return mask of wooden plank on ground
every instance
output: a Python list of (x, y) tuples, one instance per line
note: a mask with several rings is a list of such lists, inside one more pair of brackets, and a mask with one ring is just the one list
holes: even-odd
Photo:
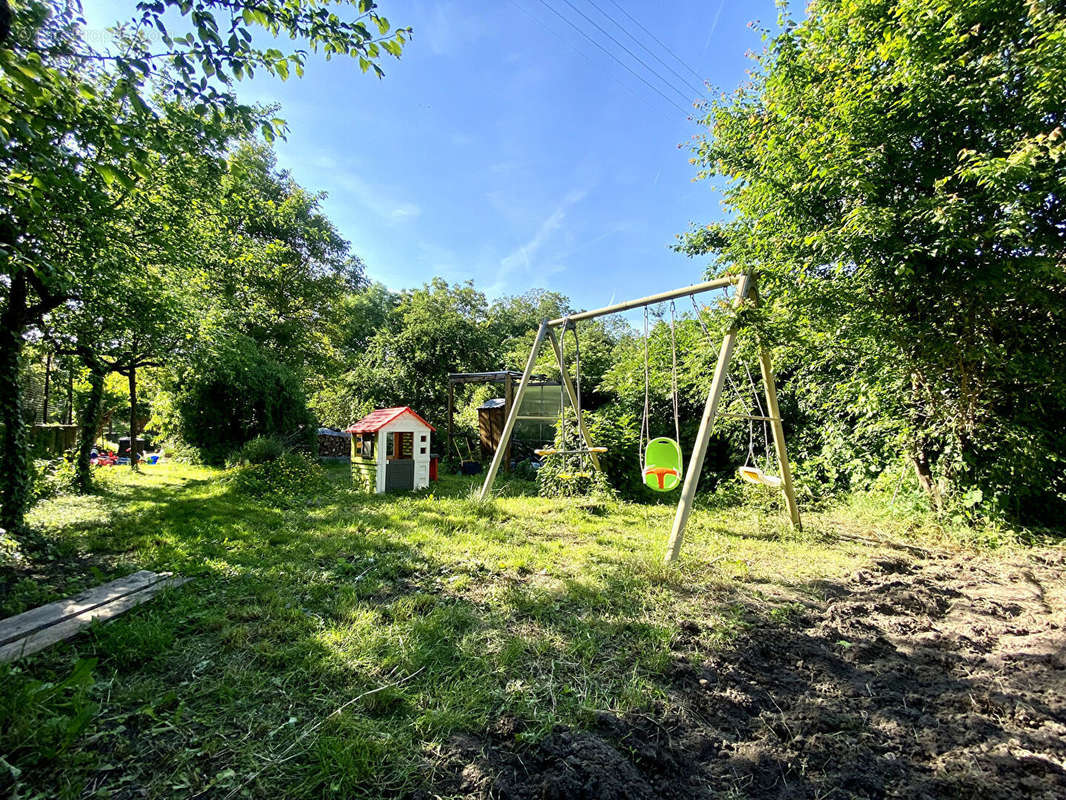
[(0, 646), (13, 642), (33, 633), (135, 592), (140, 591), (167, 577), (147, 570), (143, 570), (86, 591), (66, 599), (45, 605), (0, 621)]
[(40, 629), (16, 641), (3, 645), (0, 649), (0, 661), (13, 661), (20, 657), (38, 652), (53, 644), (73, 636), (95, 622), (102, 622), (113, 618), (151, 599), (166, 588), (179, 586), (192, 579), (180, 577), (168, 577), (169, 572), (157, 576), (160, 580), (118, 597), (104, 604), (95, 606), (59, 622)]

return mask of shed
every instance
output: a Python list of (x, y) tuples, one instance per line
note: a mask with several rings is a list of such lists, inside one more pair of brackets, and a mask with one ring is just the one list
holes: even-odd
[[(523, 373), (512, 371), (471, 373), (450, 373), (448, 377), (448, 423), (446, 452), (451, 453), (454, 428), (455, 386), (466, 384), (504, 384), (504, 397), (490, 399), (478, 408), (479, 437), (482, 460), (486, 460), (494, 454), (511, 407), (515, 384), (521, 380)], [(554, 425), (561, 411), (560, 383), (535, 374), (528, 385), (516, 423), (516, 432), (511, 439), (512, 443), (539, 446), (554, 438)], [(510, 468), (510, 448), (504, 464), (506, 469)]]
[(478, 409), (479, 435), (481, 456), (484, 461), (490, 459), (494, 453), (501, 436), (506, 420), (506, 398), (492, 398), (483, 403)]
[(370, 491), (381, 493), (390, 490), (411, 490), (427, 487), (429, 483), (430, 461), (430, 436), (436, 429), (408, 406), (375, 410), (348, 428), (347, 432), (351, 434), (351, 458), (353, 483), (361, 483)]

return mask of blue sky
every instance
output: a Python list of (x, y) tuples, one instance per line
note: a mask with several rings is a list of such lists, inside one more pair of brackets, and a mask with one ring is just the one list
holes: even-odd
[[(658, 4), (605, 0), (380, 0), (380, 10), (394, 24), (414, 27), (414, 36), (399, 62), (386, 56), (384, 81), (361, 73), (354, 61), (311, 59), (303, 78), (282, 82), (264, 75), (238, 85), (242, 100), (280, 103), (291, 132), (277, 147), (279, 162), (306, 188), (328, 192), (325, 211), (367, 263), (370, 277), (396, 289), (419, 285), (438, 275), (452, 282), (471, 279), (491, 297), (543, 287), (565, 293), (580, 307), (593, 307), (698, 281), (705, 265), (670, 251), (671, 243), (692, 222), (706, 222), (721, 215), (720, 197), (707, 182), (694, 182), (686, 144), (699, 129), (690, 118), (698, 80), (621, 13), (620, 5), (717, 90), (730, 90), (746, 77), (746, 51), (763, 47), (749, 20), (771, 23), (777, 18), (772, 0), (688, 0)], [(128, 15), (132, 2), (87, 0), (85, 12), (91, 34)], [(678, 109), (608, 57), (550, 9), (555, 8), (684, 108)], [(677, 95), (578, 14), (577, 7), (683, 92)], [(596, 6), (642, 38), (674, 72), (637, 47)]]

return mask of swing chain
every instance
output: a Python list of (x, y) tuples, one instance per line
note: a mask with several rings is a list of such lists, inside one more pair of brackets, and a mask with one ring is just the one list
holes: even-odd
[(568, 445), (567, 410), (567, 398), (565, 387), (567, 369), (565, 359), (565, 343), (567, 330), (572, 330), (575, 342), (575, 369), (574, 388), (576, 404), (571, 404), (575, 414), (575, 420), (579, 434), (582, 429), (582, 401), (580, 355), (580, 343), (576, 323), (567, 316), (563, 321), (559, 337), (558, 348), (560, 367), (560, 392), (561, 396), (560, 433), (560, 446), (557, 451), (564, 456), (564, 470), (570, 456), (576, 454), (577, 462), (576, 474), (585, 473), (585, 450), (588, 446), (584, 445), (575, 450)]
[[(650, 331), (649, 308), (646, 304), (643, 308), (644, 402), (639, 441), (639, 453), (641, 473), (643, 475), (646, 468), (645, 451), (645, 444), (651, 441), (650, 422), (650, 360), (649, 349)], [(671, 374), (671, 390), (675, 436), (674, 442), (680, 443), (679, 422), (679, 395), (677, 374), (676, 317), (676, 304), (671, 300), (670, 305)]]
[(673, 412), (675, 432), (675, 440), (680, 446), (679, 421), (679, 404), (677, 370), (677, 354), (675, 328), (676, 316), (675, 302), (671, 299), (670, 306), (670, 322), (672, 369), (671, 373), (672, 385)]
[[(751, 372), (746, 363), (743, 363), (744, 369), (754, 400), (754, 408), (750, 401), (746, 402), (744, 397), (731, 374), (727, 370), (726, 375), (728, 383), (736, 398), (749, 416), (748, 423), (748, 449), (745, 466), (752, 466), (756, 460), (754, 447), (755, 443), (754, 420), (750, 419), (752, 411), (757, 410), (759, 416), (763, 417), (764, 461), (767, 467), (770, 463), (769, 436), (768, 424), (766, 419), (768, 415), (763, 406)], [(713, 347), (714, 342), (709, 330), (703, 320), (701, 312), (694, 296), (690, 296), (696, 318), (706, 337)], [(726, 299), (730, 298), (728, 286), (725, 292)]]
[(565, 351), (565, 332), (570, 323), (569, 317), (565, 317), (559, 341), (560, 391), (561, 406), (560, 421), (560, 442), (563, 448), (566, 448), (567, 436), (566, 420), (567, 414), (566, 408), (568, 399), (565, 387), (566, 372)]
[(650, 414), (649, 383), (650, 385), (648, 338), (649, 340), (649, 310), (647, 304), (643, 308), (643, 316), (644, 334), (643, 339), (644, 361), (644, 401), (638, 453), (639, 452), (641, 475), (643, 476), (646, 467), (644, 454), (646, 441), (650, 440), (649, 420)]
[[(575, 388), (576, 402), (575, 415), (577, 427), (580, 435), (582, 423), (582, 401), (580, 355), (580, 342), (576, 323), (572, 322), (568, 319), (567, 323), (562, 332), (562, 338), (565, 338), (566, 330), (569, 326), (573, 331), (575, 346)], [(585, 472), (585, 456), (583, 451), (578, 454), (578, 473)]]

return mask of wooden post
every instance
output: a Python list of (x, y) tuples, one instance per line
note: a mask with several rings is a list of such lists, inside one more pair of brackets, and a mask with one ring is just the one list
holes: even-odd
[(520, 407), (539, 353), (548, 332), (548, 321), (542, 321), (536, 336), (511, 409), (508, 414), (502, 434), (480, 494), (482, 500), (487, 499), (490, 493), (501, 462), (507, 449)]
[(443, 458), (450, 458), (450, 454), (453, 443), (454, 411), (454, 381), (449, 377), (447, 409), (447, 432), (446, 436), (447, 442)]
[(68, 366), (67, 407), (67, 415), (66, 424), (70, 425), (73, 424), (73, 360)]
[[(548, 333), (559, 364), (561, 380), (570, 400), (572, 406), (576, 411), (579, 407), (576, 390), (568, 371), (563, 361), (563, 356), (560, 343), (553, 330), (549, 329)], [(591, 448), (594, 446), (590, 435), (585, 427), (582, 415), (576, 414), (580, 433), (587, 447)], [(597, 453), (589, 452), (590, 459), (597, 471), (602, 471)], [(564, 441), (563, 447), (567, 447)]]
[(47, 425), (49, 414), (50, 387), (52, 367), (52, 353), (48, 351), (46, 361), (46, 370), (44, 384), (43, 400), (42, 419), (42, 423)]
[(129, 453), (131, 470), (137, 470), (138, 466), (138, 461), (136, 451), (137, 425), (136, 410), (137, 395), (136, 368), (135, 364), (131, 364), (129, 368), (128, 377), (130, 412), (130, 446)]
[[(691, 512), (700, 473), (703, 465), (716, 411), (725, 385), (729, 364), (735, 344), (737, 329), (734, 325), (727, 333), (723, 341), (697, 436), (685, 476), (681, 495), (675, 515), (664, 561), (669, 564), (677, 560), (682, 545), (685, 527)], [(751, 277), (746, 274), (741, 276), (737, 283), (735, 305), (738, 309), (746, 298)]]
[[(508, 372), (505, 377), (504, 387), (505, 391), (505, 417), (510, 416), (512, 407), (514, 403), (514, 394), (513, 379), (512, 375)], [(512, 448), (509, 440), (506, 447), (504, 467), (507, 472), (511, 472), (511, 462)]]
[(780, 477), (792, 526), (797, 530), (801, 529), (801, 522), (788, 459), (782, 421), (776, 393), (776, 388), (771, 367), (770, 355), (768, 349), (760, 343), (759, 357), (768, 414), (771, 418), (771, 424)]

